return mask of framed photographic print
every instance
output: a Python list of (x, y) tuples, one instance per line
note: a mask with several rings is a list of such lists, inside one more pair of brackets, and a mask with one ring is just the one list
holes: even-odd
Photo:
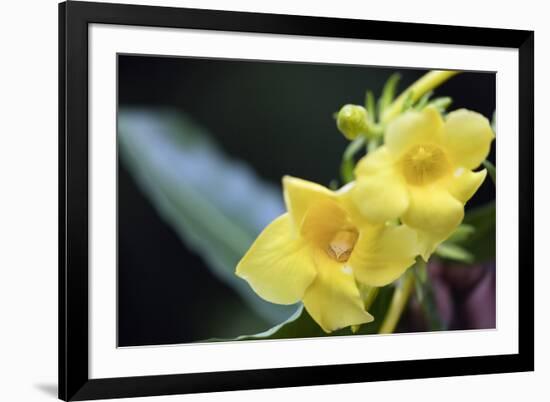
[(78, 400), (524, 371), (534, 370), (533, 185), (534, 33), (526, 31), (68, 1), (59, 5), (60, 240), (59, 283), (59, 398)]

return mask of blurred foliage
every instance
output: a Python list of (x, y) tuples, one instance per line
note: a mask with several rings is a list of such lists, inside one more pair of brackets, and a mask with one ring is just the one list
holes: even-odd
[[(325, 333), (315, 321), (310, 316), (301, 304), (299, 309), (291, 316), (283, 322), (266, 331), (257, 334), (240, 336), (233, 339), (211, 338), (206, 341), (232, 341), (255, 340), (268, 340), (294, 338), (302, 338), (321, 337), (351, 335), (352, 333), (349, 327), (338, 330), (329, 334)], [(375, 334), (379, 331), (384, 315), (391, 301), (394, 290), (394, 285), (389, 285), (380, 289), (374, 302), (368, 310), (376, 319), (370, 323), (361, 325), (355, 333), (357, 335), (362, 335)]]
[(282, 306), (266, 302), (257, 296), (246, 282), (235, 276), (234, 271), (236, 264), (263, 228), (275, 217), (284, 211), (280, 190), (258, 178), (252, 169), (243, 162), (227, 158), (207, 133), (182, 114), (164, 110), (122, 108), (119, 112), (118, 127), (118, 142), (120, 154), (125, 164), (164, 220), (173, 226), (183, 242), (192, 250), (201, 255), (214, 274), (231, 287), (253, 308), (273, 324), (281, 322), (296, 310), (296, 306)]
[(462, 225), (459, 226), (453, 235), (438, 247), (435, 254), (444, 259), (456, 261), (469, 264), (494, 260), (495, 256), (496, 238), (496, 203), (493, 201), (482, 206), (477, 207), (467, 211)]
[[(265, 332), (238, 339), (277, 339), (296, 336), (299, 325), (307, 336), (326, 336), (314, 323), (302, 306), (280, 306), (265, 302), (252, 292), (248, 284), (233, 274), (236, 263), (259, 232), (284, 209), (279, 187), (259, 180), (256, 173), (271, 183), (278, 183), (282, 174), (291, 174), (325, 184), (331, 183), (347, 141), (337, 133), (331, 114), (343, 103), (361, 103), (367, 87), (381, 94), (386, 78), (396, 70), (403, 77), (399, 87), (405, 87), (422, 74), (424, 70), (371, 68), (360, 66), (305, 64), (190, 58), (175, 58), (119, 55), (119, 148), (121, 161), (163, 220), (175, 230), (187, 248), (199, 254), (209, 269), (259, 314), (269, 319), (271, 325), (282, 323)], [(453, 108), (467, 107), (489, 116), (494, 109), (495, 74), (466, 73), (440, 87), (435, 95), (453, 95)], [(194, 318), (185, 313), (186, 328), (195, 328), (208, 322), (209, 330), (193, 334), (193, 340), (211, 336), (230, 338), (236, 334), (251, 333), (265, 326), (243, 327), (239, 317), (254, 315), (251, 310), (229, 312), (225, 307), (228, 300), (213, 294), (220, 307), (214, 311), (196, 306), (201, 313)], [(483, 259), (492, 253), (473, 241), (490, 235), (490, 225), (472, 215), (477, 233), (454, 244)], [(391, 299), (394, 286), (382, 288), (374, 305), (370, 309), (376, 321), (360, 327), (358, 334), (376, 333), (381, 322), (382, 313)], [(185, 337), (189, 329), (179, 329), (179, 319), (183, 314), (179, 312), (162, 319), (178, 323), (165, 331)], [(494, 199), (494, 188), (484, 184), (472, 206)], [(139, 329), (146, 337), (157, 336), (156, 321), (146, 318)], [(137, 293), (145, 299), (155, 297), (154, 293), (142, 294), (132, 281), (128, 286), (129, 302), (134, 307)], [(191, 286), (202, 288), (206, 283), (190, 281), (182, 286), (182, 293)], [(137, 308), (135, 313), (124, 311), (130, 320), (143, 314)], [(199, 128), (186, 115), (193, 116), (206, 130)], [(346, 336), (351, 330), (347, 328), (333, 334)], [(224, 325), (231, 328), (230, 333), (220, 330)], [(185, 111), (185, 115), (165, 110)], [(444, 97), (440, 105), (448, 106)]]
[[(234, 275), (234, 267), (260, 231), (275, 217), (283, 211), (280, 191), (274, 186), (260, 180), (246, 164), (231, 159), (224, 155), (207, 133), (182, 114), (164, 110), (122, 108), (119, 113), (119, 149), (124, 162), (165, 221), (172, 225), (184, 243), (204, 258), (212, 272), (240, 295), (255, 310), (275, 326), (265, 332), (238, 337), (234, 340), (273, 339), (327, 336), (311, 318), (302, 306), (283, 306), (265, 302), (254, 293), (247, 283)], [(494, 258), (495, 238), (495, 202), (470, 210), (466, 215), (464, 223), (451, 238), (438, 249), (438, 255), (444, 258), (466, 262), (482, 261)], [(355, 334), (361, 335), (378, 333), (382, 320), (383, 314), (390, 302), (394, 287), (388, 286), (381, 289), (376, 300), (369, 310), (375, 317), (375, 321), (361, 326)], [(429, 311), (433, 310), (433, 297), (429, 282), (417, 280), (417, 295)], [(330, 336), (350, 335), (350, 328), (333, 332)], [(440, 329), (440, 325), (434, 321), (431, 329)], [(209, 341), (219, 341), (228, 339), (213, 338)]]
[(431, 331), (445, 330), (446, 329), (438, 311), (432, 282), (430, 277), (427, 273), (427, 266), (425, 262), (419, 260), (414, 268), (414, 273), (415, 295), (427, 321), (427, 328)]
[(466, 215), (463, 222), (474, 227), (475, 231), (470, 236), (458, 244), (470, 252), (474, 257), (473, 262), (483, 262), (495, 259), (496, 239), (496, 204), (494, 201), (484, 205), (470, 210)]

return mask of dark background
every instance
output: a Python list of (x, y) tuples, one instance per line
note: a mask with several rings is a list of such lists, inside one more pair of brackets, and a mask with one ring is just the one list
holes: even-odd
[[(401, 91), (427, 70), (377, 68), (373, 67), (160, 57), (121, 55), (118, 62), (118, 86), (119, 106), (162, 107), (174, 108), (191, 116), (212, 134), (227, 154), (247, 161), (262, 178), (278, 184), (284, 173), (315, 181), (326, 185), (337, 176), (341, 156), (347, 142), (337, 131), (332, 115), (345, 103), (363, 103), (366, 89), (372, 89), (378, 96), (386, 79), (394, 72), (402, 73)], [(266, 329), (267, 323), (253, 311), (229, 288), (211, 274), (200, 257), (182, 243), (170, 226), (160, 218), (151, 204), (142, 194), (123, 163), (119, 160), (118, 189), (118, 346), (182, 343), (213, 337), (212, 322), (223, 320), (229, 325), (255, 332)], [(437, 89), (434, 95), (451, 96), (454, 101), (450, 110), (463, 107), (480, 112), (490, 119), (495, 109), (496, 74), (466, 72), (452, 79)], [(488, 179), (469, 204), (471, 206), (494, 198), (494, 188)], [(236, 312), (234, 321), (226, 313), (228, 309)], [(219, 308), (220, 302), (224, 304), (223, 315)]]

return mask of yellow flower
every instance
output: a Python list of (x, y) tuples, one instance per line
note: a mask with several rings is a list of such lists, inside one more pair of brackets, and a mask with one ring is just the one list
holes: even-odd
[(404, 226), (373, 225), (364, 219), (355, 208), (348, 195), (350, 185), (338, 192), (333, 192), (323, 186), (297, 178), (283, 177), (285, 203), (288, 212), (280, 216), (264, 229), (237, 266), (236, 273), (248, 282), (258, 295), (271, 302), (281, 304), (292, 304), (302, 300), (310, 316), (327, 332), (352, 325), (357, 325), (370, 322), (374, 319), (365, 309), (356, 281), (373, 286), (382, 286), (395, 280), (414, 262), (414, 258), (418, 253), (415, 232)]
[(417, 230), (422, 256), (426, 261), (436, 247), (449, 236), (462, 221), (464, 214), (464, 205), (477, 190), (486, 177), (486, 170), (473, 172), (488, 155), (494, 134), (487, 119), (478, 113), (462, 109), (449, 113), (444, 121), (439, 112), (432, 107), (428, 107), (421, 111), (409, 111), (389, 123), (385, 135), (385, 145), (363, 158), (357, 165), (356, 172), (357, 182), (351, 195), (356, 205), (365, 217), (374, 222), (383, 222), (398, 218), (405, 224)]

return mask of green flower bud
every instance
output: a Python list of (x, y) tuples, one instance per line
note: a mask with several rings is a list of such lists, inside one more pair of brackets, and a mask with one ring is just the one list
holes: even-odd
[(341, 108), (337, 115), (337, 128), (347, 139), (352, 140), (361, 134), (365, 134), (368, 132), (367, 111), (364, 107), (358, 105), (348, 104)]

